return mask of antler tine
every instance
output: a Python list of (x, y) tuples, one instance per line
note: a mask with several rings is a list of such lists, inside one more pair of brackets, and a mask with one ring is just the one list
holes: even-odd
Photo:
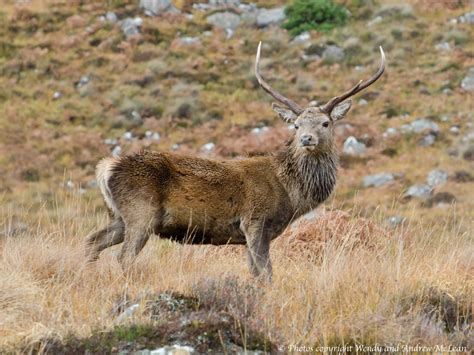
[(271, 87), (268, 83), (266, 83), (259, 73), (259, 63), (261, 50), (261, 46), (262, 42), (260, 40), (256, 56), (255, 69), (255, 74), (258, 82), (261, 87), (274, 98), (281, 103), (285, 105), (290, 109), (296, 114), (298, 115), (303, 112), (303, 108), (293, 101), (285, 97), (273, 89)]
[(385, 63), (386, 61), (384, 52), (381, 46), (380, 47), (381, 59), (381, 63), (379, 68), (375, 74), (370, 78), (366, 81), (361, 81), (348, 91), (341, 95), (333, 98), (327, 103), (320, 109), (329, 115), (336, 105), (359, 92), (363, 90), (378, 80), (383, 73), (385, 69)]

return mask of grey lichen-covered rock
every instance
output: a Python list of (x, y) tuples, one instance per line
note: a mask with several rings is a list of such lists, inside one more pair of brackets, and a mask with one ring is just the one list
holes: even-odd
[(399, 16), (402, 17), (414, 17), (414, 12), (413, 7), (409, 4), (389, 4), (391, 5), (386, 5), (381, 8), (376, 14), (376, 16), (387, 17)]
[(466, 91), (473, 92), (474, 92), (474, 67), (471, 67), (466, 75), (461, 82), (461, 88)]
[(285, 18), (285, 16), (284, 7), (278, 7), (280, 8), (266, 9), (261, 9), (258, 14), (257, 19), (257, 26), (260, 27), (265, 27), (269, 25), (281, 23)]
[(403, 196), (405, 199), (418, 198), (424, 200), (428, 199), (431, 196), (433, 188), (429, 186), (424, 184), (417, 184), (410, 186), (406, 192)]
[(134, 18), (128, 18), (124, 19), (121, 23), (121, 27), (122, 31), (127, 38), (138, 35), (140, 33), (140, 29), (143, 23), (143, 21), (140, 17), (136, 17)]
[(474, 25), (474, 11), (472, 11), (462, 15), (453, 21), (453, 22), (458, 23), (465, 23), (469, 24)]
[(445, 184), (448, 178), (448, 173), (445, 171), (439, 169), (435, 169), (435, 170), (430, 171), (427, 177), (427, 182), (429, 186), (434, 187), (439, 186)]
[(378, 174), (368, 175), (364, 177), (363, 182), (363, 186), (366, 187), (379, 187), (390, 183), (394, 181), (395, 179), (394, 175), (391, 173), (380, 173)]
[(421, 118), (416, 120), (409, 124), (406, 124), (401, 127), (402, 132), (407, 133), (429, 133), (438, 134), (440, 129), (439, 128), (439, 127), (436, 123), (431, 120), (423, 118)]
[(178, 9), (174, 7), (171, 1), (172, 0), (140, 0), (140, 5), (139, 3), (140, 8), (144, 9), (145, 10), (145, 14), (149, 16), (154, 16), (162, 14), (168, 12), (178, 13), (179, 11)]
[(434, 145), (434, 144), (436, 141), (436, 136), (433, 134), (429, 134), (425, 136), (418, 140), (417, 144), (418, 146), (427, 147)]
[(328, 62), (340, 62), (344, 59), (345, 55), (344, 49), (336, 45), (327, 45), (325, 49), (322, 54), (322, 59)]
[(229, 11), (224, 11), (222, 12), (217, 12), (207, 17), (207, 22), (212, 25), (219, 28), (226, 29), (234, 30), (240, 25), (241, 19), (239, 15), (233, 12)]
[(387, 219), (387, 223), (391, 228), (395, 228), (403, 224), (406, 220), (406, 218), (401, 216), (396, 215), (388, 218)]
[(364, 143), (358, 141), (355, 137), (351, 136), (345, 140), (343, 147), (343, 153), (353, 156), (358, 156), (364, 154), (366, 150), (366, 147)]

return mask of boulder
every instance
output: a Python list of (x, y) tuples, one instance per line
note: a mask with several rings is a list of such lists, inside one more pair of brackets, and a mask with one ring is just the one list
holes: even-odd
[(212, 25), (219, 28), (225, 29), (234, 30), (240, 25), (241, 19), (239, 15), (233, 12), (229, 11), (223, 11), (221, 12), (217, 12), (207, 17), (207, 22)]
[(173, 6), (171, 0), (140, 0), (139, 4), (140, 8), (144, 9), (146, 15), (150, 16), (154, 16), (162, 14), (167, 12), (171, 12), (176, 13), (180, 11), (177, 8)]
[(345, 141), (343, 145), (343, 153), (349, 155), (354, 156), (358, 156), (364, 154), (366, 150), (366, 147), (364, 143), (358, 141), (355, 137), (351, 136), (345, 140)]
[(406, 199), (417, 198), (424, 200), (426, 200), (431, 196), (433, 188), (429, 186), (422, 184), (417, 184), (410, 186), (406, 193), (402, 196)]
[(461, 87), (464, 91), (473, 92), (474, 92), (474, 67), (471, 67), (468, 71), (467, 75), (465, 76), (461, 82)]
[(430, 171), (427, 177), (427, 184), (432, 187), (434, 187), (442, 185), (446, 183), (448, 178), (448, 173), (445, 171), (439, 169), (435, 169), (435, 170)]
[(266, 9), (262, 9), (258, 12), (257, 19), (257, 26), (260, 27), (264, 27), (282, 22), (285, 18), (285, 16), (284, 7), (278, 7), (280, 8)]
[(363, 180), (363, 186), (366, 187), (379, 187), (390, 183), (394, 181), (395, 179), (393, 174), (384, 172), (385, 173), (382, 173), (370, 175), (365, 176)]

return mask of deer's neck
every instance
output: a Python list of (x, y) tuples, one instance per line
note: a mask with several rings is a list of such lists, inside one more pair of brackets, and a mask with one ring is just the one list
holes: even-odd
[(287, 145), (284, 150), (277, 154), (276, 158), (278, 162), (278, 173), (281, 180), (285, 186), (288, 192), (296, 214), (303, 214), (316, 207), (330, 196), (336, 184), (336, 180), (338, 161), (338, 156), (334, 148), (309, 153), (303, 152), (297, 149), (293, 141), (290, 141)]

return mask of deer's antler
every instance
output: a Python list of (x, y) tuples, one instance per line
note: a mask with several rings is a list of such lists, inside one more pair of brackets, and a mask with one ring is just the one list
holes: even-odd
[(380, 78), (383, 73), (385, 69), (385, 55), (383, 50), (381, 46), (380, 47), (381, 59), (381, 63), (379, 68), (377, 71), (372, 77), (365, 81), (361, 81), (348, 91), (341, 95), (333, 98), (323, 106), (321, 108), (322, 111), (329, 115), (336, 105), (366, 88), (372, 84)]
[(261, 48), (261, 41), (258, 46), (257, 55), (256, 53), (255, 74), (257, 79), (260, 86), (275, 99), (286, 106), (297, 115), (301, 114), (303, 112), (303, 108), (297, 104), (297, 103), (290, 99), (285, 97), (276, 91), (267, 83), (264, 80), (259, 73), (259, 64)]

